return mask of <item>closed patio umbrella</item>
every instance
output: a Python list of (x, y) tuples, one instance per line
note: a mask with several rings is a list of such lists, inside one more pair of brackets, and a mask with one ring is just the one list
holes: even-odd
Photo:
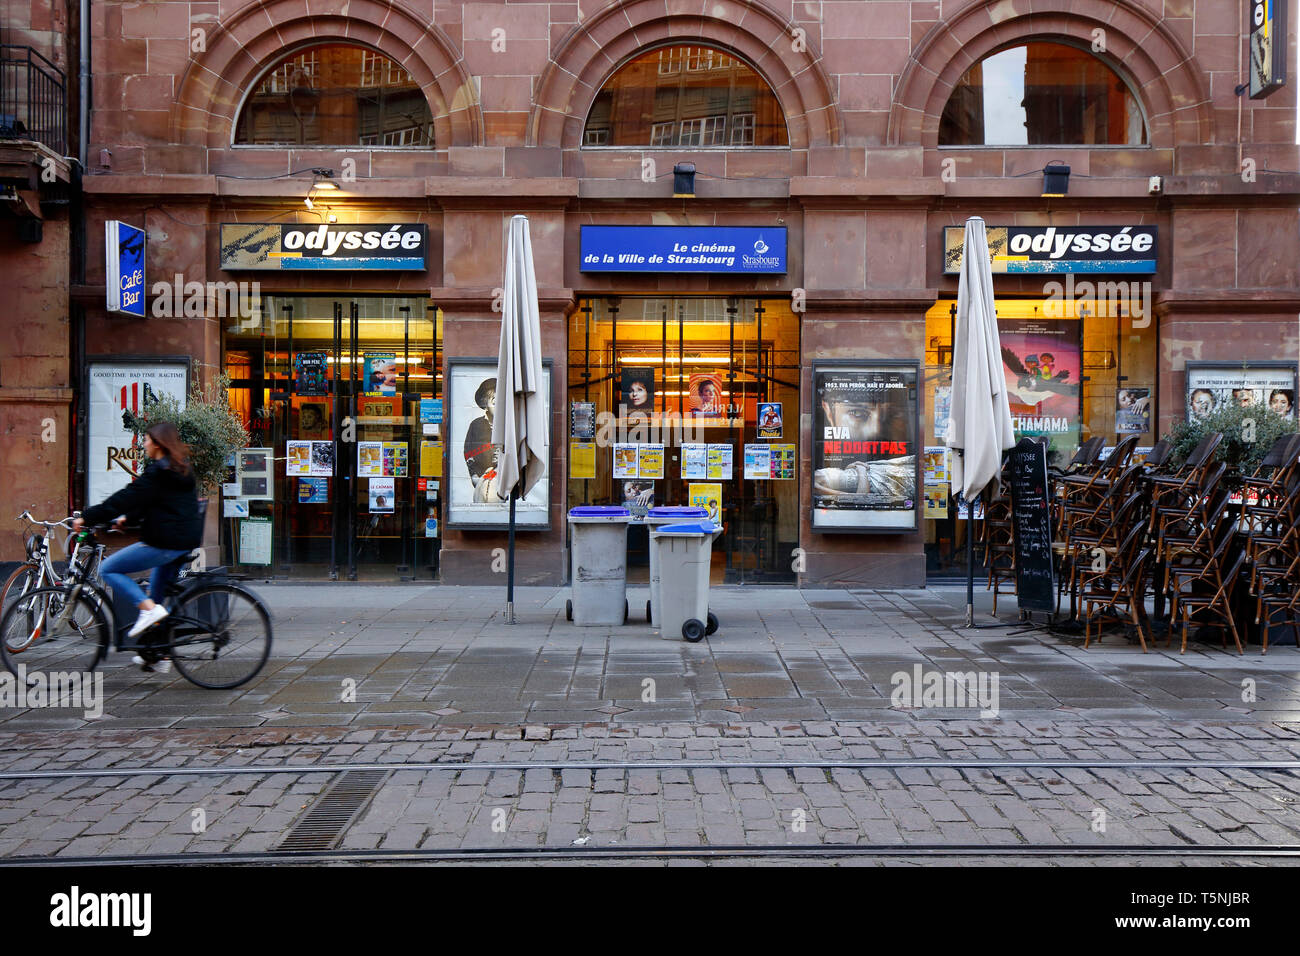
[(991, 268), (984, 219), (975, 216), (966, 221), (954, 335), (952, 391), (947, 445), (958, 451), (952, 460), (953, 494), (960, 493), (968, 505), (967, 550), (967, 594), (966, 625), (973, 625), (973, 523), (976, 500), (990, 487), (997, 491), (1003, 452), (1015, 446), (996, 320)]
[(518, 214), (509, 220), (502, 304), (502, 320), (497, 375), (497, 408), (492, 424), (491, 442), (499, 447), (497, 496), (509, 499), (509, 523), (507, 581), (507, 619), (514, 623), (513, 604), (516, 500), (527, 493), (544, 473), (549, 452), (549, 424), (545, 418), (546, 398), (541, 391), (544, 385), (536, 279), (527, 217)]

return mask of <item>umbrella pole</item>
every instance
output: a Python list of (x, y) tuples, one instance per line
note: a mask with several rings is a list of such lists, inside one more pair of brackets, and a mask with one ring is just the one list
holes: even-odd
[(973, 541), (975, 503), (967, 501), (967, 539), (966, 546), (967, 570), (966, 593), (965, 627), (970, 628), (974, 626), (973, 605), (974, 548)]
[(517, 485), (512, 488), (509, 500), (507, 588), (507, 623), (515, 624), (514, 605), (514, 574)]

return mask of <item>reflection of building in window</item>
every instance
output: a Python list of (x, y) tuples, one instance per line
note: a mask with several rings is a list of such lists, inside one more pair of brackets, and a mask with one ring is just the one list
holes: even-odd
[(1138, 100), (1124, 81), (1103, 61), (1087, 51), (1060, 43), (1033, 42), (1008, 48), (985, 58), (965, 73), (953, 89), (941, 119), (939, 137), (940, 146), (1005, 145), (1142, 145), (1147, 142), (1146, 127)]
[(432, 115), (423, 93), (408, 71), (381, 53), (354, 45), (328, 44), (295, 53), (274, 66), (247, 101), (237, 124), (236, 144), (277, 145), (352, 145), (432, 147), (434, 143)]
[(625, 64), (605, 84), (593, 102), (585, 127), (583, 145), (671, 147), (744, 147), (789, 145), (784, 116), (775, 95), (755, 70), (730, 55), (714, 48), (698, 46), (669, 46), (644, 53)]

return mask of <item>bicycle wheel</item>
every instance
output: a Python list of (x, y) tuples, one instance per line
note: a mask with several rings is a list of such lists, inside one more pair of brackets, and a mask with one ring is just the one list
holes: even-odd
[(26, 563), (19, 566), (7, 579), (0, 594), (0, 607), (7, 607), (12, 600), (28, 592), (37, 586), (40, 579), (41, 568), (36, 565)]
[(81, 592), (72, 598), (63, 589), (50, 587), (33, 590), (15, 599), (0, 618), (0, 657), (9, 671), (17, 676), (19, 663), (24, 665), (27, 672), (92, 671), (107, 651), (111, 635), (111, 628), (97, 601), (90, 595)]
[(181, 595), (166, 621), (170, 631), (169, 643), (166, 650), (179, 672), (192, 683), (208, 689), (227, 689), (237, 687), (252, 679), (262, 668), (269, 656), (272, 634), (269, 614), (260, 600), (250, 592), (232, 585), (212, 584), (198, 587)]

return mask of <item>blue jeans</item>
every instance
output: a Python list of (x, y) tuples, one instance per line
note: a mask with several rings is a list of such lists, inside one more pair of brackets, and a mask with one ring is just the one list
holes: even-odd
[(146, 599), (146, 595), (129, 574), (153, 568), (150, 582), (150, 596), (156, 603), (161, 603), (167, 586), (178, 577), (180, 569), (179, 560), (191, 553), (191, 549), (177, 550), (160, 549), (141, 542), (129, 546), (107, 558), (101, 566), (101, 575), (116, 595), (127, 596), (136, 607)]

